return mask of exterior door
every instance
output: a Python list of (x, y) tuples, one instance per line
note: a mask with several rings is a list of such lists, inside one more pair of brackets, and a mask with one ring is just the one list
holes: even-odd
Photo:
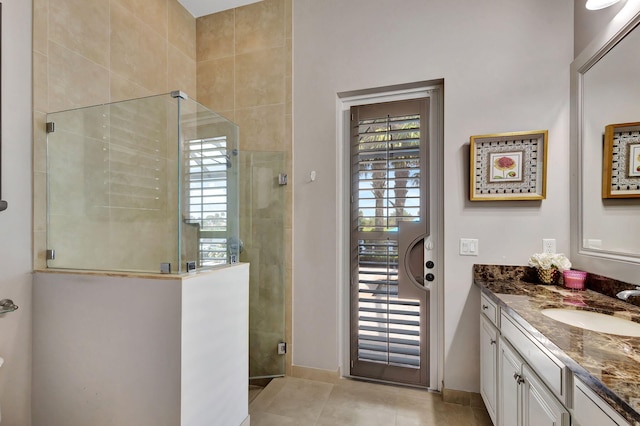
[(433, 269), (434, 259), (430, 258), (433, 246), (429, 232), (428, 177), (428, 133), (429, 98), (355, 106), (351, 108), (351, 223), (350, 266), (351, 309), (351, 376), (429, 387), (429, 340), (428, 331), (429, 285), (434, 279), (433, 271), (425, 270), (425, 263)]

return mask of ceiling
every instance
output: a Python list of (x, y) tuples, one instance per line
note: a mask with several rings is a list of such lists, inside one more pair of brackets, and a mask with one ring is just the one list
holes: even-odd
[(218, 12), (225, 10), (234, 8), (253, 3), (261, 0), (177, 0), (196, 18)]

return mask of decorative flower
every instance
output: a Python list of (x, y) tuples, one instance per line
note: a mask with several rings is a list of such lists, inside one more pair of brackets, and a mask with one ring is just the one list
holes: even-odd
[(508, 157), (504, 156), (506, 157), (501, 157), (496, 159), (494, 162), (494, 166), (496, 169), (504, 171), (504, 170), (508, 170), (512, 169), (516, 166), (515, 162), (512, 158)]
[(571, 263), (565, 255), (560, 253), (534, 253), (529, 259), (528, 264), (533, 267), (541, 269), (547, 269), (556, 268), (560, 271), (566, 270), (571, 268)]

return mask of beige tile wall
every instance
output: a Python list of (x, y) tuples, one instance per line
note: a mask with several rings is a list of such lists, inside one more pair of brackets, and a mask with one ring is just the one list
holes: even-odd
[(69, 109), (182, 90), (192, 97), (196, 97), (196, 20), (175, 0), (33, 0), (33, 21), (34, 147), (33, 151), (34, 187), (34, 269), (46, 268), (44, 253), (46, 249), (46, 136), (44, 128), (47, 113)]
[[(238, 124), (240, 128), (240, 150), (253, 153), (279, 153), (286, 161), (286, 171), (291, 177), (292, 139), (291, 65), (292, 45), (292, 0), (265, 0), (246, 6), (199, 18), (196, 23), (197, 51), (197, 96), (199, 102)], [(276, 221), (270, 209), (251, 209), (250, 195), (245, 194), (241, 208), (241, 233), (246, 245), (245, 259), (252, 261), (251, 277), (252, 313), (251, 345), (254, 351), (252, 360), (266, 365), (262, 366), (251, 365), (253, 375), (265, 366), (267, 372), (275, 359), (263, 355), (274, 350), (274, 335), (258, 326), (265, 321), (276, 320), (281, 311), (266, 308), (263, 304), (275, 297), (284, 297), (285, 311), (285, 339), (291, 343), (292, 266), (291, 262), (292, 182), (284, 190), (284, 215)], [(271, 260), (268, 245), (275, 241), (283, 241), (284, 259)], [(270, 281), (276, 286), (284, 273), (284, 294), (278, 295)], [(291, 374), (291, 346), (286, 358), (286, 373)], [(278, 263), (282, 269), (282, 273), (273, 269)], [(241, 183), (242, 188), (250, 187)]]

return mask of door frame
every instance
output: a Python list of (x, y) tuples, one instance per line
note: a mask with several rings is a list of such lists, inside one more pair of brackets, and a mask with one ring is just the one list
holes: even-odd
[(432, 235), (435, 242), (436, 260), (436, 276), (429, 300), (429, 389), (441, 391), (443, 384), (444, 358), (444, 219), (443, 209), (444, 185), (444, 80), (440, 79), (380, 88), (338, 93), (336, 99), (336, 162), (337, 166), (336, 195), (336, 221), (339, 225), (336, 246), (337, 265), (336, 280), (339, 290), (337, 296), (339, 318), (338, 323), (340, 373), (341, 377), (350, 377), (350, 309), (349, 250), (350, 232), (349, 225), (350, 205), (350, 136), (349, 127), (351, 106), (429, 97), (431, 104), (429, 117), (430, 145), (429, 166), (437, 179), (430, 179), (429, 190), (435, 207), (432, 211), (433, 219)]

